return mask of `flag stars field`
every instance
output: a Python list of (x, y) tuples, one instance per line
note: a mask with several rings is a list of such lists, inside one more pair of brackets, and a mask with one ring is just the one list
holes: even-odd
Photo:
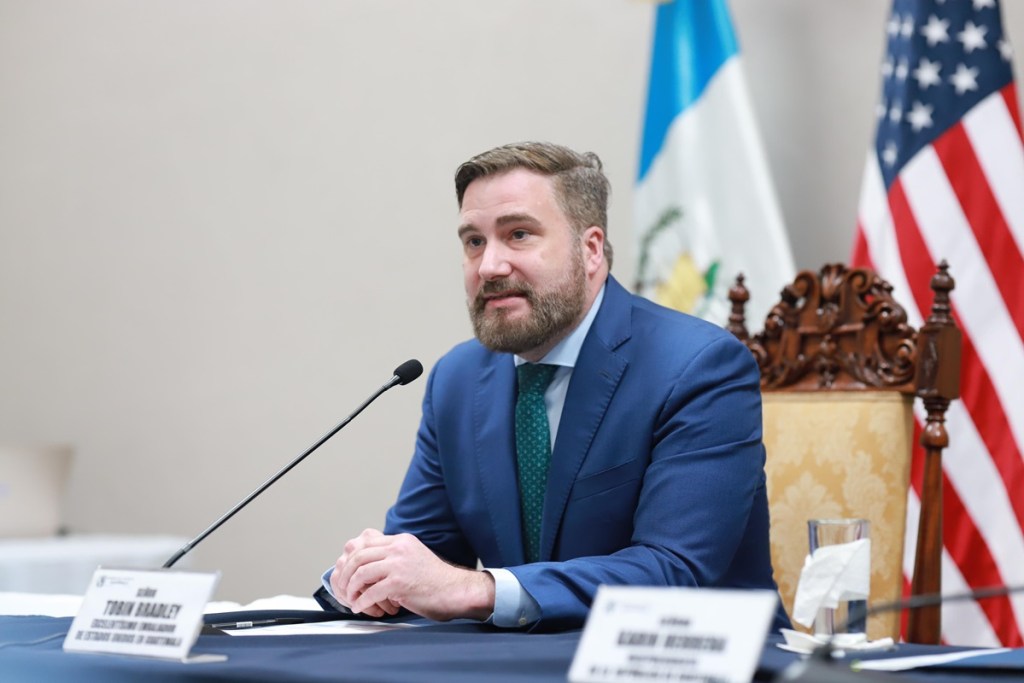
[[(887, 52), (881, 66), (883, 90), (878, 116), (880, 124), (877, 153), (884, 162), (887, 140), (897, 141), (898, 159), (885, 167), (894, 167), (904, 163), (924, 145), (923, 137), (932, 128), (943, 129), (978, 102), (980, 93), (987, 92), (989, 79), (998, 79), (1000, 75), (991, 64), (1009, 65), (1005, 55), (1012, 54), (1002, 32), (998, 14), (987, 5), (982, 6), (980, 15), (967, 2), (943, 6), (933, 0), (895, 0), (893, 12), (886, 29), (888, 36)], [(946, 105), (947, 97), (958, 101), (951, 108)], [(899, 136), (908, 136), (909, 140), (899, 141)]]
[(951, 76), (950, 81), (953, 85), (958, 95), (963, 95), (969, 91), (978, 90), (977, 79), (979, 72), (978, 68), (969, 68), (964, 63), (958, 64), (956, 72)]
[(941, 43), (949, 42), (949, 21), (941, 19), (934, 15), (930, 16), (927, 24), (922, 28), (921, 32), (926, 39), (930, 47), (934, 47)]
[(914, 102), (911, 111), (907, 116), (907, 118), (915, 132), (919, 132), (924, 128), (929, 127), (933, 125), (932, 118), (932, 113), (934, 108), (930, 105), (926, 105), (919, 102)]
[(1004, 61), (1009, 62), (1012, 60), (1014, 53), (1011, 44), (1007, 40), (1003, 39), (997, 42), (998, 49)]
[(893, 166), (898, 159), (898, 149), (895, 143), (890, 142), (886, 146), (881, 156), (887, 166)]
[(889, 118), (891, 122), (895, 123), (899, 123), (902, 119), (903, 112), (901, 104), (897, 102), (891, 108), (889, 114)]
[(922, 57), (917, 68), (913, 73), (914, 77), (917, 81), (919, 87), (923, 90), (941, 83), (940, 70), (941, 72), (941, 64), (936, 61), (931, 61), (926, 58)]
[(902, 23), (898, 16), (894, 13), (887, 25), (887, 32), (890, 37), (894, 37), (900, 32)]
[(914, 25), (913, 16), (909, 14), (904, 17), (901, 28), (901, 34), (903, 38), (909, 38), (913, 35)]
[(977, 26), (972, 22), (968, 21), (965, 26), (964, 30), (957, 34), (957, 38), (961, 42), (966, 53), (970, 53), (977, 49), (983, 49), (987, 47), (987, 43), (985, 39), (985, 35), (988, 29), (982, 26)]
[(901, 59), (898, 64), (894, 73), (895, 77), (899, 80), (905, 80), (909, 73), (909, 62), (905, 59)]

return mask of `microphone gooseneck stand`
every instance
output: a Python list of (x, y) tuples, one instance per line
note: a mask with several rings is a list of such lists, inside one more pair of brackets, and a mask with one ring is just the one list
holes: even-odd
[(164, 563), (163, 569), (171, 568), (175, 564), (198, 544), (303, 460), (344, 427), (370, 404), (382, 394), (396, 385), (405, 385), (419, 377), (423, 369), (419, 361), (412, 358), (396, 368), (390, 380), (383, 385), (349, 415), (283, 468), (271, 477), (197, 536), (186, 544)]

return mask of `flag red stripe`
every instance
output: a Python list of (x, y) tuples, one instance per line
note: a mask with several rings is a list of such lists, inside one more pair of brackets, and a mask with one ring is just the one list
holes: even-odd
[[(988, 547), (965, 507), (958, 492), (944, 472), (943, 477), (943, 545), (959, 568), (969, 586), (979, 588), (1004, 584), (1003, 578)], [(1005, 597), (978, 602), (996, 631), (1000, 634), (1004, 645), (1020, 646), (1021, 638), (1009, 598)], [(924, 462), (924, 450), (916, 440), (921, 432), (920, 424), (915, 424), (915, 445), (911, 463), (911, 485), (920, 499)], [(916, 548), (917, 539), (909, 538), (905, 540)]]
[(1024, 260), (1017, 248), (1015, 240), (982, 169), (962, 122), (951, 128), (933, 144), (953, 190), (967, 218), (979, 247), (989, 266), (989, 270), (1014, 321), (1019, 336), (1024, 340), (1024, 289), (1017, 280), (1024, 271)]
[[(1005, 583), (984, 539), (979, 535), (972, 522), (967, 524), (971, 518), (949, 478), (943, 476), (943, 513), (944, 519), (943, 542), (947, 550), (972, 588), (1001, 585)], [(1020, 647), (1023, 643), (1008, 596), (984, 600), (977, 602), (1006, 646)], [(950, 519), (963, 524), (950, 524)]]
[[(962, 341), (961, 384), (961, 398), (1002, 480), (1018, 524), (1024, 529), (1024, 497), (1018, 493), (1024, 489), (1024, 465), (1018, 445), (1013, 436), (1006, 414), (989, 376), (980, 360), (970, 337), (964, 334)], [(953, 313), (962, 329), (955, 307)]]
[(922, 237), (903, 188), (902, 181), (898, 178), (889, 188), (888, 199), (904, 274), (922, 319), (926, 319), (930, 310), (933, 292), (930, 288), (931, 277), (936, 273), (936, 266)]
[(1015, 126), (1019, 134), (1024, 134), (1022, 129), (1021, 118), (1017, 98), (1017, 93), (1015, 83), (1011, 83), (1002, 89), (1001, 93), (1005, 102), (1007, 108), (1015, 124)]
[[(960, 570), (969, 586), (973, 588), (979, 588), (1003, 584), (1004, 580), (987, 545), (974, 524), (958, 492), (944, 472), (943, 479), (943, 545)], [(1024, 643), (1018, 630), (1014, 613), (1008, 596), (982, 601), (978, 603), (1001, 638), (1004, 645), (1018, 647)], [(920, 424), (915, 424), (915, 444), (911, 464), (911, 485), (920, 499), (924, 462), (924, 450), (916, 441), (921, 432)], [(917, 538), (907, 538), (906, 542), (911, 544), (916, 549)]]
[[(963, 334), (961, 369), (961, 398), (1000, 476), (1019, 525), (1024, 529), (1024, 497), (1017, 494), (1024, 486), (1024, 460), (1014, 437), (1003, 406), (1000, 402), (994, 386), (978, 355), (967, 330), (960, 320), (954, 307), (954, 315)], [(890, 203), (902, 260), (908, 283), (922, 316), (930, 310), (932, 293), (928, 284), (935, 268), (906, 200), (901, 183), (897, 180), (890, 191)]]
[[(943, 543), (960, 570), (969, 586), (976, 588), (1001, 584), (1003, 580), (984, 540), (962, 502), (958, 493), (944, 474), (943, 481)], [(930, 256), (906, 197), (901, 181), (897, 179), (890, 188), (888, 198), (903, 269), (919, 311), (924, 315), (930, 308), (932, 294), (929, 284), (936, 267)], [(1009, 598), (985, 600), (979, 604), (1005, 642), (1018, 642), (1020, 637)], [(1004, 629), (1005, 624), (1013, 624), (1013, 630)]]
[[(1002, 583), (1002, 577), (988, 548), (967, 512), (957, 491), (944, 475), (944, 515), (946, 522), (943, 541), (947, 552), (960, 569), (969, 585), (977, 587)], [(901, 254), (912, 254), (920, 256), (912, 267), (905, 263), (906, 275), (919, 310), (929, 310), (932, 293), (927, 284), (934, 269), (901, 185), (897, 181), (890, 194), (890, 208)], [(1017, 646), (1022, 640), (1009, 599), (982, 601), (979, 605), (1004, 644)], [(973, 380), (966, 381), (968, 400), (974, 388), (984, 384), (989, 390), (985, 400), (974, 402), (984, 410), (988, 401), (996, 401), (998, 415), (1005, 417), (973, 348), (967, 339), (968, 348), (965, 356), (975, 371)], [(921, 430), (920, 425), (915, 421), (914, 439), (915, 447), (911, 463), (910, 484), (919, 497), (922, 484), (924, 455), (922, 447), (918, 446)], [(863, 230), (859, 225), (852, 260), (855, 265), (874, 267)], [(905, 634), (907, 615), (901, 617), (901, 626)], [(906, 542), (916, 548), (916, 538), (907, 538)], [(1018, 505), (1014, 510), (1020, 514)], [(985, 393), (984, 387), (978, 390)]]
[(871, 263), (867, 243), (862, 226), (858, 224), (851, 258), (851, 266), (865, 266), (874, 269)]

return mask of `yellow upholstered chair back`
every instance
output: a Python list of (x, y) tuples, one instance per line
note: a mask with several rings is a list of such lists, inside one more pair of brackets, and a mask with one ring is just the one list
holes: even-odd
[[(848, 269), (838, 263), (824, 266), (820, 272), (803, 271), (785, 288), (757, 335), (748, 334), (742, 308), (749, 296), (741, 275), (730, 292), (733, 308), (728, 328), (750, 348), (760, 366), (773, 567), (784, 605), (790, 611), (809, 542), (807, 520), (817, 518), (865, 518), (871, 523), (871, 603), (896, 601), (902, 594), (904, 546), (916, 542), (912, 595), (939, 592), (941, 559), (941, 450), (949, 443), (943, 423), (948, 403), (959, 395), (959, 333), (950, 314), (948, 294), (954, 285), (944, 262), (931, 282), (935, 297), (929, 318), (919, 331), (908, 325), (905, 311), (892, 297), (892, 287), (868, 269)], [(913, 400), (921, 397), (928, 415), (921, 440), (924, 451), (921, 509), (917, 539), (905, 539), (907, 495), (913, 446)], [(939, 609), (912, 611), (906, 638), (913, 642), (939, 642)], [(899, 636), (899, 614), (870, 616), (867, 629), (870, 637)]]
[[(767, 392), (764, 396), (764, 440), (768, 456), (766, 468), (771, 519), (771, 552), (775, 577), (783, 602), (791, 612), (799, 577), (809, 545), (807, 520), (815, 518), (864, 518), (870, 521), (871, 557), (871, 601), (890, 601), (899, 599), (902, 593), (907, 493), (913, 425), (911, 398), (897, 392), (874, 391), (868, 392)], [(899, 620), (896, 612), (869, 618), (868, 633), (871, 638), (899, 635)]]

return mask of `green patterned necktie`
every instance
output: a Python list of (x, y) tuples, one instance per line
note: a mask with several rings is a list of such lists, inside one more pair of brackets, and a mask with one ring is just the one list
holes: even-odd
[(558, 366), (528, 363), (524, 363), (517, 367), (518, 383), (518, 395), (515, 412), (515, 425), (519, 483), (521, 499), (523, 527), (527, 562), (537, 562), (540, 555), (540, 535), (544, 498), (551, 452), (550, 432), (544, 397), (545, 392)]

